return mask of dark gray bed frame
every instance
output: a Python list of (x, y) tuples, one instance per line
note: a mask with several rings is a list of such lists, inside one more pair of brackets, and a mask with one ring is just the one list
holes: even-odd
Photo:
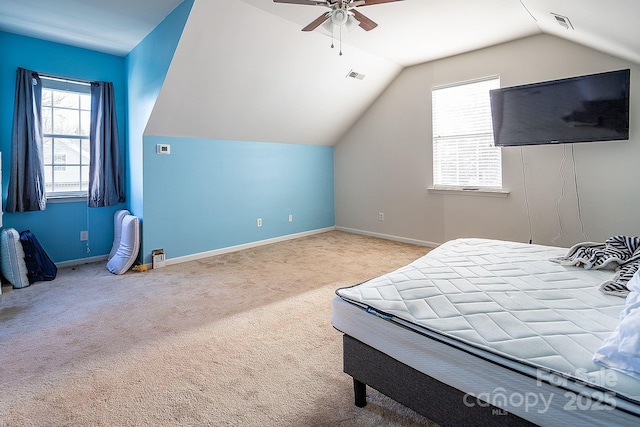
[(344, 372), (352, 377), (354, 385), (355, 405), (359, 407), (366, 407), (366, 386), (368, 385), (401, 404), (406, 406), (440, 425), (498, 426), (532, 426), (536, 425), (528, 421), (494, 406), (464, 405), (465, 393), (416, 370), (346, 334), (343, 337), (343, 354)]

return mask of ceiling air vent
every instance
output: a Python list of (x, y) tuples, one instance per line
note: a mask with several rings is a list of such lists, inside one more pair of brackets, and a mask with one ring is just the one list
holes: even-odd
[(354, 78), (359, 80), (363, 80), (365, 76), (364, 74), (358, 73), (352, 70), (350, 70), (346, 77), (349, 77)]
[(568, 17), (557, 14), (556, 14), (552, 12), (551, 14), (555, 17), (556, 22), (561, 26), (566, 29), (574, 29), (574, 28), (570, 21)]

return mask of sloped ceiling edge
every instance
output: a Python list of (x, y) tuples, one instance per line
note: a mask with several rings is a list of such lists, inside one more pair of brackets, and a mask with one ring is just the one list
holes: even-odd
[[(365, 110), (400, 72), (402, 67), (351, 47), (343, 47), (343, 56), (328, 46), (328, 38), (319, 34), (302, 33), (294, 24), (235, 0), (206, 1), (196, 0), (144, 134), (213, 139), (323, 145), (334, 145)], [(347, 77), (351, 69), (366, 76), (361, 80)]]

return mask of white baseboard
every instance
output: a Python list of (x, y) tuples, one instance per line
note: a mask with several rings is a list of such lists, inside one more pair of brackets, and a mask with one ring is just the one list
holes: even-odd
[(96, 256), (78, 259), (59, 262), (55, 263), (58, 268), (72, 267), (74, 266), (92, 263), (106, 261), (109, 255), (99, 255), (101, 256)]
[[(279, 242), (297, 239), (303, 237), (319, 234), (335, 230), (335, 227), (328, 227), (326, 228), (297, 233), (278, 237), (244, 244), (218, 249), (199, 253), (180, 257), (166, 259), (166, 265), (171, 265), (205, 258), (243, 250)], [(151, 268), (151, 265), (147, 264), (148, 268)]]
[(378, 233), (344, 227), (335, 226), (335, 230), (341, 231), (349, 233), (362, 235), (400, 242), (405, 243), (428, 247), (435, 248), (441, 244), (432, 242), (408, 238), (397, 236)]
[[(304, 237), (336, 230), (345, 232), (373, 237), (405, 243), (434, 248), (441, 244), (437, 243), (384, 234), (349, 228), (336, 226), (319, 229), (253, 242), (199, 253), (180, 257), (166, 259), (166, 265), (178, 264), (181, 263), (248, 249), (284, 241), (292, 240)], [(108, 257), (107, 255), (102, 255), (55, 263), (58, 268), (73, 267), (73, 266), (106, 261)], [(146, 264), (147, 268), (151, 269), (151, 264)]]

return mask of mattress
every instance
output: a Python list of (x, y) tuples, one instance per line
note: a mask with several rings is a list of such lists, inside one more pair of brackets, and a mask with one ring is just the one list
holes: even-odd
[(507, 398), (492, 403), (539, 424), (548, 423), (548, 417), (574, 419), (582, 417), (591, 423), (603, 414), (604, 424), (640, 415), (640, 381), (592, 362), (593, 353), (614, 330), (625, 302), (623, 298), (603, 294), (596, 287), (613, 276), (613, 271), (588, 270), (578, 267), (560, 265), (549, 260), (566, 254), (567, 249), (483, 239), (459, 239), (444, 244), (409, 265), (356, 286), (339, 289), (333, 303), (332, 322), (336, 328), (439, 380), (477, 397), (492, 401), (498, 392)]

